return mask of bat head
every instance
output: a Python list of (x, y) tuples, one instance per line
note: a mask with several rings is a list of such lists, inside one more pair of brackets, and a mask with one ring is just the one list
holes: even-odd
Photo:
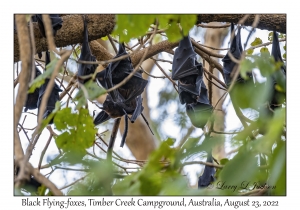
[(189, 36), (187, 36), (182, 39), (179, 43), (179, 45), (175, 52), (173, 60), (172, 71), (172, 78), (173, 80), (177, 80), (183, 77), (191, 75), (197, 75), (199, 70), (198, 70), (197, 66), (202, 64), (197, 63), (196, 60), (196, 54), (192, 46), (192, 44)]

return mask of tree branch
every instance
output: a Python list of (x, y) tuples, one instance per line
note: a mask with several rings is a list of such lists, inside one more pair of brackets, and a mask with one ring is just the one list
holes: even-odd
[[(286, 33), (286, 14), (260, 14), (260, 20), (257, 26), (257, 28), (264, 30), (268, 30), (271, 31), (275, 29), (278, 32), (282, 33)], [(242, 14), (202, 14), (198, 16), (197, 24), (203, 23), (216, 22), (229, 22), (238, 23), (240, 19), (241, 19), (245, 16)], [(249, 18), (245, 21), (244, 25), (247, 26), (251, 26), (254, 20), (255, 15), (254, 14), (249, 16)]]
[[(62, 28), (58, 30), (55, 38), (55, 45), (58, 47), (66, 47), (64, 46), (80, 43), (82, 43), (83, 39), (83, 31), (84, 29), (82, 15), (67, 15), (62, 17), (63, 21)], [(89, 40), (95, 40), (99, 38), (103, 37), (111, 33), (115, 25), (115, 15), (111, 14), (102, 14), (94, 15), (88, 14), (87, 17), (88, 22), (87, 24), (89, 35)], [(42, 52), (48, 50), (48, 47), (46, 38), (41, 37), (37, 22), (33, 23), (34, 29), (35, 43), (36, 49), (36, 53)], [(14, 35), (14, 62), (20, 61), (20, 54), (18, 38), (17, 32), (15, 30)]]

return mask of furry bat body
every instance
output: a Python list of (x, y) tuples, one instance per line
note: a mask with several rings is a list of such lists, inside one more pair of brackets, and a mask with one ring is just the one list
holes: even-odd
[[(34, 92), (27, 95), (27, 99), (24, 107), (25, 107), (24, 111), (27, 112), (28, 109), (31, 110), (38, 108), (37, 104), (39, 96), (39, 88), (36, 88)], [(40, 69), (39, 71), (37, 67), (35, 67), (36, 72), (35, 74), (35, 78), (36, 78), (40, 75), (41, 75)]]
[[(46, 109), (43, 115), (43, 119), (44, 119), (49, 116), (49, 115), (55, 108), (55, 104), (58, 100), (59, 102), (59, 92), (61, 92), (62, 91), (54, 81), (54, 86), (47, 102)], [(46, 79), (44, 84), (40, 87), (39, 92), (39, 96), (37, 105), (39, 109), (40, 108), (41, 102), (49, 81), (49, 79)], [(46, 52), (46, 64), (47, 66), (50, 62), (50, 57), (49, 52)], [(48, 123), (51, 124), (53, 123), (53, 119)]]
[[(95, 125), (101, 124), (111, 118), (119, 118), (125, 115), (125, 130), (122, 138), (121, 147), (124, 145), (127, 133), (128, 125), (128, 119), (133, 123), (137, 118), (140, 114), (145, 119), (142, 113), (143, 109), (142, 103), (142, 99), (141, 95), (147, 85), (148, 81), (142, 78), (141, 72), (136, 72), (132, 78), (129, 81), (119, 88), (110, 92), (109, 93), (103, 105), (103, 110), (98, 114), (94, 120)], [(133, 68), (130, 57), (110, 63), (106, 69), (96, 75), (97, 80), (103, 87), (107, 89), (111, 88), (120, 82), (128, 76), (133, 70)], [(116, 58), (121, 56), (127, 54), (123, 44), (120, 43), (118, 53), (115, 57)], [(130, 119), (128, 115), (131, 115)], [(152, 132), (150, 128), (149, 126), (150, 131)]]
[(179, 97), (181, 104), (186, 104), (186, 111), (192, 123), (196, 127), (203, 128), (211, 114), (212, 108), (207, 96), (207, 90), (205, 85), (203, 81), (203, 73), (202, 64), (196, 61), (196, 54), (192, 46), (191, 41), (189, 35), (181, 40), (178, 47), (175, 51), (173, 62), (172, 71), (172, 79), (178, 80), (178, 87)]
[[(204, 171), (202, 175), (202, 176), (199, 177), (198, 182), (198, 189), (204, 188), (210, 185), (210, 183), (215, 181), (214, 174), (215, 176), (216, 171), (214, 167), (205, 165)], [(213, 159), (211, 151), (209, 152), (208, 153), (206, 162), (213, 163)]]
[[(88, 33), (86, 19), (84, 19), (84, 37), (82, 45), (81, 52), (79, 60), (86, 61), (96, 61), (96, 59), (94, 55), (92, 55), (89, 44), (88, 37)], [(90, 75), (94, 73), (98, 65), (96, 64), (89, 64), (79, 63), (78, 72), (78, 81), (81, 83), (85, 83), (90, 80), (90, 78), (86, 79), (81, 79), (80, 76), (85, 76)]]
[[(51, 20), (52, 28), (53, 32), (53, 36), (55, 36), (57, 32), (62, 26), (63, 21), (61, 17), (57, 14), (49, 14), (49, 16)], [(38, 14), (32, 17), (33, 22), (38, 22), (39, 29), (43, 37), (46, 37), (44, 25), (42, 18), (42, 14)]]

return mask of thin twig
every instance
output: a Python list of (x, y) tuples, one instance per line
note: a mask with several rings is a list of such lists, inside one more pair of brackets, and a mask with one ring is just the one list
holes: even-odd
[(115, 119), (113, 128), (112, 130), (110, 139), (107, 151), (107, 157), (106, 159), (110, 161), (112, 161), (112, 153), (114, 145), (118, 130), (121, 119), (122, 118), (118, 118), (116, 119)]
[(112, 38), (109, 34), (107, 35), (110, 42), (116, 54), (118, 53), (118, 51), (116, 47), (113, 42)]
[(84, 176), (69, 184), (59, 189), (60, 190), (66, 189), (67, 188), (75, 184), (80, 181), (85, 179), (89, 174), (90, 173), (87, 174)]
[(52, 139), (53, 136), (50, 132), (50, 135), (43, 150), (42, 149), (41, 155), (39, 161), (38, 168), (40, 171), (41, 167), (42, 161), (45, 154)]
[(226, 84), (219, 79), (219, 78), (214, 75), (204, 67), (203, 66), (203, 70), (214, 79), (225, 88), (226, 91), (227, 87)]
[(20, 123), (18, 123), (20, 127), (23, 131), (27, 138), (29, 143), (30, 143), (30, 139), (27, 134), (27, 133), (23, 127)]
[(164, 75), (172, 82), (174, 86), (178, 86), (175, 81), (172, 80), (170, 76), (168, 76), (161, 66), (154, 60), (154, 62)]
[[(244, 51), (246, 51), (254, 49), (261, 47), (267, 46), (273, 43), (274, 42), (267, 42), (259, 45), (257, 45), (250, 47), (249, 48)], [(282, 38), (284, 39), (280, 39), (279, 42), (280, 42), (286, 41), (286, 38)]]
[(193, 127), (192, 125), (189, 129), (188, 127), (187, 133), (183, 136), (179, 142), (178, 146), (177, 147), (177, 148), (181, 148), (182, 146), (186, 141), (191, 134), (195, 129), (194, 125)]
[(193, 46), (194, 46), (201, 51), (202, 51), (210, 56), (220, 58), (224, 58), (225, 55), (216, 53), (213, 52), (208, 50), (200, 45), (195, 40), (191, 39)]

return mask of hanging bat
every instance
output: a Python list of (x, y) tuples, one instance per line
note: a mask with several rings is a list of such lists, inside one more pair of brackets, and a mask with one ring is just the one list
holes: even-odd
[[(205, 165), (204, 171), (202, 175), (202, 176), (199, 177), (198, 182), (198, 189), (204, 188), (210, 185), (210, 183), (214, 182), (215, 180), (214, 176), (216, 172), (214, 167)], [(206, 162), (213, 163), (213, 160), (212, 153), (210, 150), (207, 155), (207, 159)]]
[(195, 103), (186, 104), (186, 112), (190, 119), (192, 123), (195, 127), (201, 128), (203, 129), (212, 113), (213, 108), (210, 103), (208, 97), (207, 93), (207, 89), (204, 82), (202, 80), (200, 95)]
[[(79, 60), (86, 61), (96, 61), (96, 58), (93, 54), (92, 56), (91, 50), (89, 44), (88, 38), (87, 21), (85, 17), (84, 22), (84, 37), (82, 45), (81, 52)], [(79, 63), (78, 72), (78, 81), (81, 83), (85, 83), (90, 80), (90, 78), (86, 79), (81, 79), (80, 76), (84, 76), (93, 74), (95, 71), (98, 65), (96, 64), (89, 64)]]
[[(228, 52), (221, 61), (223, 61), (223, 65), (224, 79), (227, 86), (229, 87), (232, 81), (233, 73), (234, 68), (235, 70), (236, 64), (236, 63), (230, 59)], [(229, 50), (233, 56), (237, 59), (240, 59), (243, 50), (241, 42), (240, 32), (240, 28), (239, 28), (236, 36), (235, 34), (234, 37), (230, 46), (230, 48)], [(239, 74), (236, 81), (238, 83), (244, 83), (245, 81)], [(234, 30), (234, 25), (235, 24), (231, 23), (231, 34)], [(247, 76), (251, 78), (252, 78), (252, 73), (247, 73)]]
[[(143, 109), (141, 95), (149, 81), (142, 79), (141, 72), (137, 71), (134, 75), (129, 81), (119, 88), (110, 92), (109, 93), (102, 107), (103, 111), (98, 114), (94, 120), (95, 125), (101, 124), (111, 118), (119, 118), (125, 115), (125, 128), (122, 139), (121, 144), (122, 148), (124, 144), (128, 130), (128, 119), (133, 123), (141, 114), (153, 135), (148, 123), (144, 117), (142, 113)], [(109, 89), (119, 83), (129, 75), (133, 70), (133, 68), (130, 57), (110, 63), (105, 70), (100, 72), (96, 74), (96, 79), (104, 88)], [(127, 54), (123, 44), (120, 44), (118, 52), (115, 58), (122, 56)], [(131, 115), (130, 119), (128, 115)]]
[(192, 46), (189, 35), (182, 39), (179, 43), (178, 47), (175, 51), (172, 68), (172, 80), (178, 80), (179, 97), (181, 104), (197, 102), (196, 101), (200, 93), (200, 88), (202, 80), (202, 76), (203, 72), (202, 68), (202, 64), (196, 61), (196, 54)]
[[(62, 91), (54, 81), (54, 85), (48, 100), (47, 102), (46, 109), (43, 115), (43, 119), (44, 119), (49, 116), (49, 115), (55, 108), (55, 104), (58, 100), (59, 102), (59, 92), (61, 92)], [(39, 109), (40, 108), (41, 102), (49, 81), (49, 79), (46, 79), (44, 84), (40, 87), (39, 92), (39, 96), (37, 105)], [(50, 62), (50, 56), (48, 50), (46, 53), (46, 64), (47, 66)], [(51, 124), (53, 123), (53, 119), (48, 123)], [(38, 111), (39, 113), (39, 110)]]
[[(54, 36), (55, 36), (57, 32), (62, 26), (63, 21), (61, 17), (60, 18), (58, 14), (50, 14), (49, 16), (51, 20), (53, 35)], [(36, 15), (32, 17), (33, 22), (38, 22), (38, 26), (40, 31), (42, 35), (42, 36), (46, 38), (45, 30), (44, 25), (42, 18), (42, 14), (36, 14)]]
[[(25, 107), (24, 111), (27, 112), (28, 108), (30, 110), (36, 109), (37, 108), (37, 104), (39, 95), (39, 88), (36, 88), (34, 92), (27, 95), (27, 99), (24, 107)], [(36, 67), (35, 68), (36, 72), (35, 74), (35, 78), (37, 78), (40, 74), (41, 76), (41, 74), (40, 70)]]
[(183, 38), (180, 42), (178, 47), (175, 51), (173, 62), (172, 71), (172, 79), (178, 80), (178, 87), (179, 97), (181, 104), (186, 104), (186, 110), (187, 114), (191, 120), (192, 124), (196, 127), (203, 128), (211, 114), (212, 108), (209, 102), (207, 95), (207, 90), (205, 85), (203, 81), (203, 73), (202, 64), (196, 61), (196, 54), (194, 50), (189, 36)]
[(197, 66), (202, 64), (196, 63), (196, 54), (192, 46), (192, 44), (189, 36), (187, 36), (182, 39), (179, 43), (179, 45), (175, 52), (173, 60), (172, 71), (172, 79), (175, 80), (181, 79), (187, 76), (193, 75), (197, 75), (199, 74), (199, 70)]

